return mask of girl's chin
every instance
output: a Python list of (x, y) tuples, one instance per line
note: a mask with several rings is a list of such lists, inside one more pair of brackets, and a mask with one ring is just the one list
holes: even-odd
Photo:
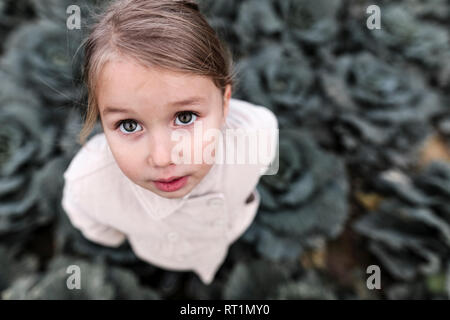
[(175, 192), (165, 193), (158, 190), (155, 192), (155, 193), (162, 197), (169, 199), (176, 199), (183, 198), (189, 192), (182, 192), (184, 191), (177, 192), (179, 191)]

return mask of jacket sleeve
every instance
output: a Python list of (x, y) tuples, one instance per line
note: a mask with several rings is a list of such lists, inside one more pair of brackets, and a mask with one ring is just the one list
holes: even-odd
[(90, 214), (88, 209), (83, 206), (83, 200), (79, 197), (79, 193), (74, 185), (77, 181), (66, 181), (63, 192), (62, 206), (73, 226), (80, 230), (83, 235), (87, 239), (105, 246), (116, 247), (123, 243), (126, 238), (125, 234), (117, 230), (98, 221)]

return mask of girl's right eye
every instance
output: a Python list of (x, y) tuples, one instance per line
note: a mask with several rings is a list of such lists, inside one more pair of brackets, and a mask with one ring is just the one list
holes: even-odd
[(137, 126), (140, 126), (137, 122), (133, 120), (128, 119), (126, 120), (122, 120), (118, 122), (117, 126), (121, 131), (123, 133), (126, 135), (128, 135), (134, 133)]

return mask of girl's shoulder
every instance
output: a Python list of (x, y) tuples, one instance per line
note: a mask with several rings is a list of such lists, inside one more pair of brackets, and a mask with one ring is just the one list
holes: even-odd
[[(237, 99), (230, 99), (229, 111), (226, 121), (226, 127), (236, 134), (236, 129), (243, 129), (244, 135), (248, 133), (252, 136), (255, 132), (260, 137), (264, 139), (269, 138), (269, 140), (266, 140), (270, 145), (269, 149), (271, 162), (269, 166), (263, 166), (262, 172), (265, 174), (273, 174), (276, 172), (278, 163), (278, 156), (279, 126), (277, 118), (273, 111), (266, 107), (258, 105), (256, 105), (246, 101)], [(267, 171), (270, 166), (271, 171)]]
[(257, 105), (243, 100), (232, 98), (230, 100), (229, 109), (226, 121), (228, 127), (235, 129), (239, 128), (250, 129), (271, 129), (275, 130), (278, 129), (278, 121), (275, 115), (271, 110), (266, 107)]
[(74, 181), (92, 174), (114, 163), (114, 161), (105, 137), (104, 133), (98, 133), (89, 139), (78, 151), (72, 159), (69, 165), (63, 175), (66, 181)]

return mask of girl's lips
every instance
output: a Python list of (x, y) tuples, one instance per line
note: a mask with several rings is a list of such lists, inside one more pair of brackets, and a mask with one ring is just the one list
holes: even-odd
[(159, 190), (167, 192), (172, 192), (180, 189), (186, 185), (189, 176), (185, 176), (174, 179), (168, 182), (158, 181), (152, 181), (153, 183)]

